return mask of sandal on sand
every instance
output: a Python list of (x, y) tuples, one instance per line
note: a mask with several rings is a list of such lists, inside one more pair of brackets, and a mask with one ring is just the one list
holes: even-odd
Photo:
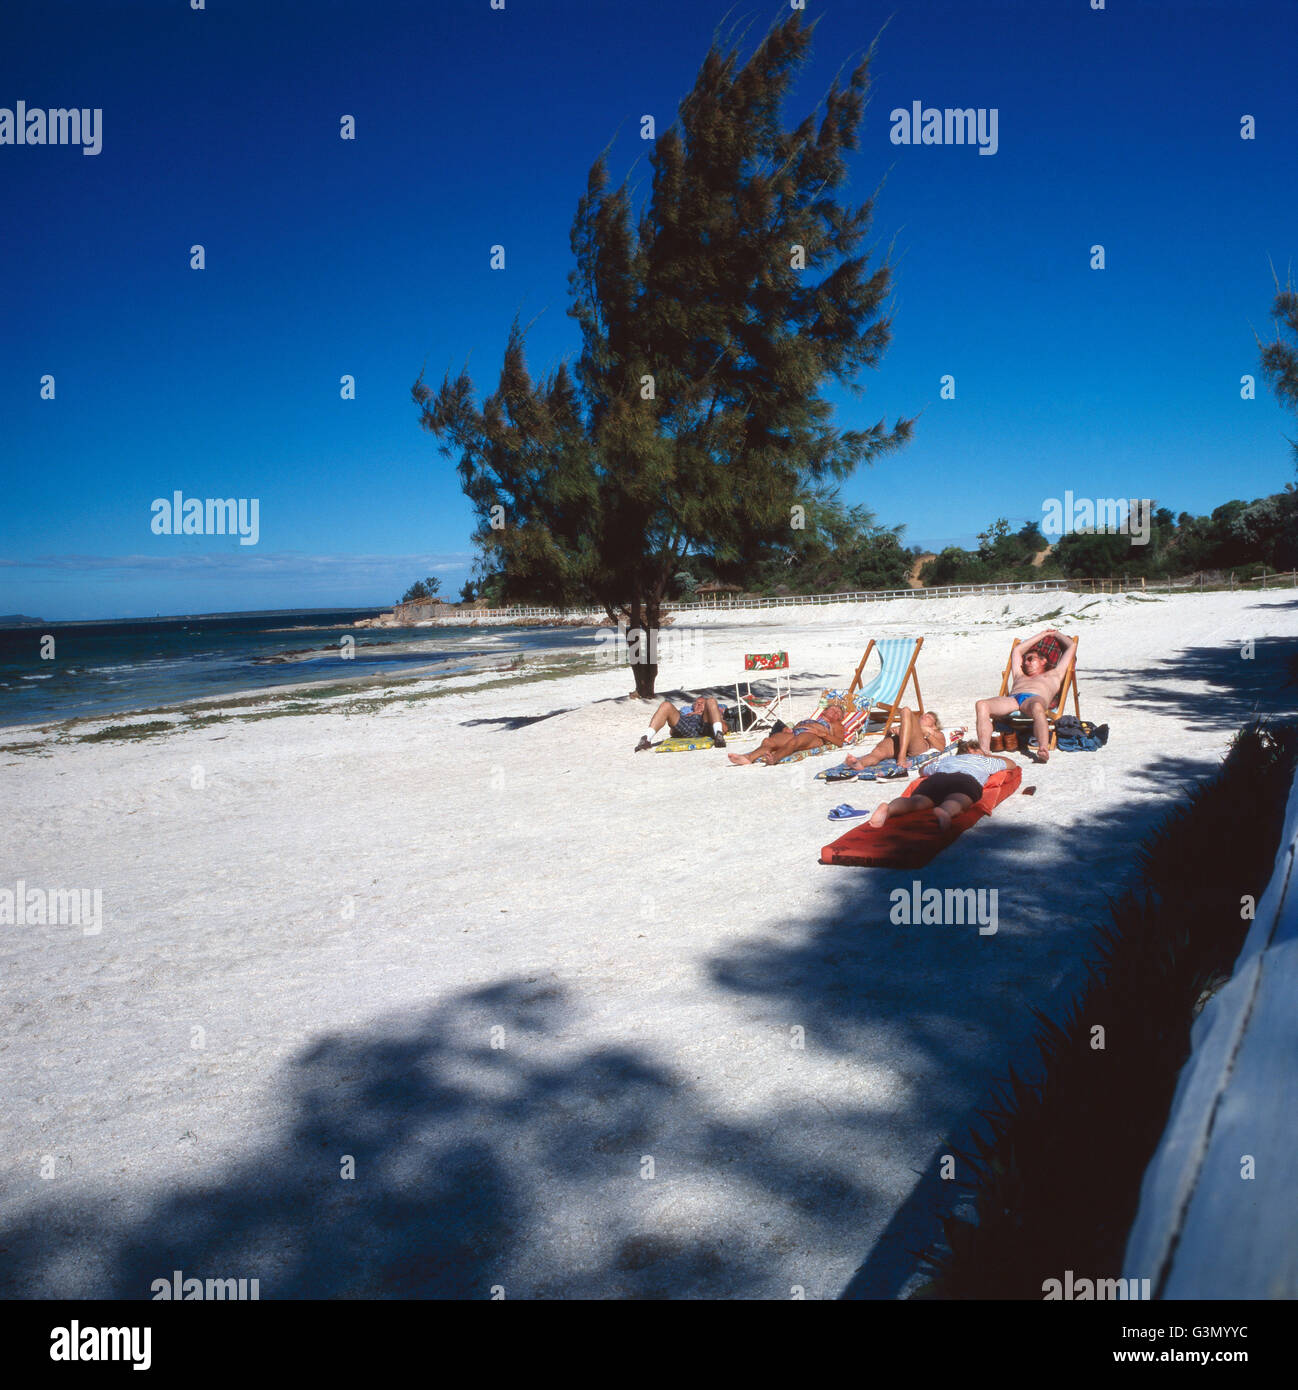
[(869, 810), (859, 810), (847, 804), (842, 804), (828, 814), (828, 818), (832, 820), (840, 820), (868, 816), (873, 813)]

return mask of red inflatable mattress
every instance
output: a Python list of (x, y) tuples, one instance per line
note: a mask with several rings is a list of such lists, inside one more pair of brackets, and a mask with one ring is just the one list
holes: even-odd
[[(946, 833), (940, 832), (932, 811), (895, 818), (876, 830), (864, 824), (856, 826), (822, 849), (821, 863), (869, 867), (919, 868), (928, 863), (982, 817), (991, 814), (995, 806), (1019, 789), (1022, 779), (1021, 767), (1015, 766), (993, 774), (985, 786), (982, 798), (954, 820)], [(922, 779), (917, 777), (907, 788), (904, 795), (912, 795)]]

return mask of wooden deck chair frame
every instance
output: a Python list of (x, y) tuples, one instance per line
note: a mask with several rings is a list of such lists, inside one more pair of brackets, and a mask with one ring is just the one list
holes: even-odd
[[(1071, 692), (1076, 717), (1080, 720), (1080, 708), (1076, 675), (1077, 655), (1080, 637), (1072, 636), (1073, 647), (1069, 657), (1069, 667), (1054, 703), (1046, 711), (1050, 735), (1050, 750), (1054, 751), (1057, 746), (1056, 722), (1065, 711), (1067, 699)], [(999, 695), (1004, 696), (1008, 693), (1012, 667), (1013, 654), (1021, 639), (1014, 639), (1003, 675)], [(1020, 712), (997, 717), (1024, 727), (1032, 728), (1032, 718)]]
[[(913, 684), (919, 715), (925, 712), (915, 667), (924, 639), (920, 637), (915, 639), (915, 644), (903, 678), (891, 703), (877, 703), (870, 708), (865, 726), (861, 730), (862, 736), (866, 733), (884, 735), (890, 733), (894, 723), (899, 723), (903, 699), (908, 684)], [(856, 690), (862, 685), (862, 674), (876, 644), (875, 639), (870, 639), (849, 687), (847, 701), (850, 710)], [(879, 721), (883, 721), (881, 729), (870, 727)]]

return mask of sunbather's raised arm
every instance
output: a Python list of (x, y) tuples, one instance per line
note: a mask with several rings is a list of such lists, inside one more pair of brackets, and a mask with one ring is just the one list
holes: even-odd
[(1061, 636), (1054, 629), (1047, 629), (1027, 639), (1021, 640), (1014, 650), (1015, 658), (1020, 657), (1022, 653), (1032, 649), (1042, 639), (1050, 635)]

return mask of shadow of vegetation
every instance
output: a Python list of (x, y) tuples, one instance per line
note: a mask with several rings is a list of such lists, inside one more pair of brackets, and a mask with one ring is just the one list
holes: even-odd
[(498, 725), (502, 731), (513, 731), (568, 713), (572, 707), (566, 707), (538, 715), (527, 715), (481, 718), (460, 721), (462, 727), (471, 727), (491, 725)]
[[(843, 1298), (896, 1298), (915, 1274), (917, 1254), (942, 1236), (941, 1217), (956, 1210), (964, 1191), (939, 1175), (942, 1155), (965, 1146), (993, 1082), (1011, 1066), (1030, 1075), (1035, 1061), (1033, 1007), (1060, 1017), (1076, 994), (1095, 949), (1094, 926), (1105, 919), (1107, 902), (1131, 882), (1131, 849), (1170, 813), (1180, 788), (1209, 774), (1218, 765), (1215, 752), (1202, 758), (1169, 756), (1150, 761), (1140, 775), (1150, 783), (1149, 796), (1126, 796), (1098, 818), (1083, 819), (1058, 830), (1049, 820), (1015, 824), (1015, 798), (976, 825), (921, 871), (825, 867), (822, 872), (842, 877), (834, 907), (790, 933), (737, 943), (710, 960), (711, 979), (729, 991), (782, 1006), (789, 1019), (805, 1023), (807, 1045), (854, 1056), (860, 1065), (885, 1072), (907, 1100), (890, 1107), (884, 1122), (856, 1135), (860, 1165), (885, 1187), (884, 1173), (905, 1190), (871, 1234), (870, 1253), (843, 1291)], [(909, 895), (916, 880), (927, 890), (986, 888), (997, 892), (997, 931), (980, 936), (977, 924), (893, 925), (890, 914), (894, 889)], [(1024, 766), (1024, 786), (1037, 786), (1037, 801), (1050, 796), (1050, 770)], [(1099, 773), (1104, 754), (1058, 755), (1094, 760)], [(841, 828), (827, 821), (827, 843)], [(870, 804), (871, 792), (852, 804)], [(934, 1130), (945, 1137), (933, 1148)], [(1061, 871), (1068, 885), (1061, 899)]]
[[(719, 1232), (701, 1214), (680, 1216), (684, 1190), (703, 1173), (730, 1172), (794, 1205), (825, 1234), (838, 1221), (858, 1222), (872, 1194), (842, 1179), (832, 1162), (803, 1152), (786, 1125), (727, 1125), (701, 1108), (683, 1078), (625, 1048), (569, 1053), (573, 1022), (563, 990), (514, 979), (356, 1034), (332, 1034), (294, 1058), (281, 1081), (283, 1126), (269, 1146), (251, 1152), (220, 1177), (150, 1195), (131, 1219), (117, 1219), (102, 1193), (44, 1196), (0, 1229), (3, 1297), (149, 1299), (152, 1282), (179, 1270), (194, 1278), (259, 1278), (261, 1298), (490, 1298), (497, 1284), (512, 1298), (666, 1298), (758, 1296), (770, 1281), (770, 1267), (758, 1235), (732, 1220)], [(655, 1182), (644, 1181), (643, 1155), (656, 1154)], [(354, 1163), (354, 1178), (339, 1176), (347, 1155)], [(488, 1041), (495, 1026), (504, 1029), (499, 1049)]]
[[(1176, 655), (1152, 661), (1143, 668), (1126, 668), (1120, 671), (1092, 668), (1090, 674), (1129, 682), (1129, 693), (1123, 697), (1122, 706), (1145, 712), (1176, 715), (1189, 729), (1219, 731), (1224, 724), (1235, 730), (1254, 717), (1284, 717), (1298, 711), (1298, 636), (1248, 638), (1246, 620), (1237, 639), (1229, 642), (1185, 648)], [(1115, 736), (1120, 733), (1120, 716), (1114, 722)], [(1274, 615), (1277, 605), (1269, 605), (1264, 611)], [(1206, 684), (1209, 694), (1196, 687)]]

